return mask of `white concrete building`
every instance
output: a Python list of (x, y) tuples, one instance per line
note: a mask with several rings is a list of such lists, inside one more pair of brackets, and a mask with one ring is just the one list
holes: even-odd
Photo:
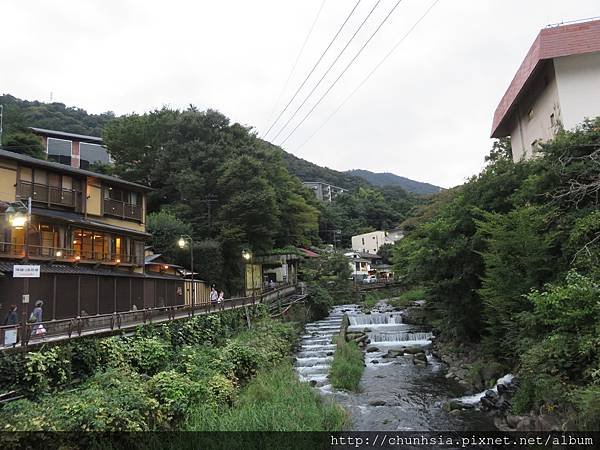
[(403, 234), (401, 230), (384, 231), (380, 230), (353, 236), (351, 237), (352, 249), (357, 252), (364, 252), (373, 254), (377, 254), (381, 246), (385, 244), (393, 244), (402, 238), (403, 238)]
[(539, 148), (539, 144), (552, 139), (561, 128), (572, 129), (586, 119), (600, 116), (600, 20), (588, 21), (557, 26), (551, 26), (541, 30), (495, 111), (491, 136), (497, 138), (510, 136), (514, 161), (531, 158)]
[(303, 181), (302, 184), (313, 191), (318, 200), (327, 202), (331, 202), (339, 195), (347, 191), (346, 189), (332, 185), (327, 183), (319, 182), (307, 181)]

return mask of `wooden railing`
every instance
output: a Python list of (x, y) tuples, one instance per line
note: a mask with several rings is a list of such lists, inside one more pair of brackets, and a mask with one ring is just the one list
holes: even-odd
[(26, 198), (31, 197), (34, 202), (44, 203), (48, 205), (58, 205), (71, 208), (77, 208), (77, 199), (78, 191), (71, 189), (65, 189), (42, 184), (29, 182), (20, 180), (19, 183), (19, 187), (18, 191), (21, 198)]
[(118, 217), (122, 219), (131, 219), (135, 220), (142, 221), (142, 205), (132, 204), (128, 203), (108, 198), (109, 199), (104, 199), (104, 214), (113, 216)]
[[(177, 305), (120, 312), (70, 318), (32, 323), (0, 326), (0, 351), (15, 347), (25, 347), (39, 345), (46, 343), (72, 339), (78, 337), (110, 334), (116, 331), (132, 330), (145, 324), (158, 323), (181, 319), (190, 318), (196, 315), (250, 306), (260, 303), (271, 303), (274, 298), (280, 299), (284, 296), (292, 294), (295, 290), (294, 285), (287, 285), (273, 291), (256, 296), (231, 298), (219, 303), (207, 303), (192, 305)], [(17, 342), (10, 345), (5, 345), (6, 332), (13, 335), (16, 331)], [(44, 333), (39, 333), (40, 326), (43, 327)]]

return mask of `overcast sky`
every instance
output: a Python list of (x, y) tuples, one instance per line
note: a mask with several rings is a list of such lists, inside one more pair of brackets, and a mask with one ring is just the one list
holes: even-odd
[[(357, 0), (326, 0), (311, 36), (283, 95), (284, 85), (323, 0), (188, 1), (184, 0), (1, 0), (0, 9), (2, 20), (0, 91), (27, 100), (57, 101), (98, 113), (110, 110), (118, 114), (140, 113), (166, 105), (183, 108), (190, 104), (219, 110), (235, 121), (253, 127), (261, 137), (300, 85)], [(441, 0), (354, 96), (310, 140), (306, 142), (435, 0), (403, 0), (381, 29), (325, 99), (285, 143), (284, 148), (302, 158), (338, 170), (361, 168), (378, 172), (385, 171), (446, 187), (458, 185), (481, 168), (492, 143), (489, 137), (493, 112), (539, 30), (549, 24), (600, 15), (599, 0)], [(382, 0), (330, 73), (289, 126), (273, 142), (278, 145), (323, 94), (398, 0)], [(267, 137), (273, 137), (315, 84), (378, 0), (363, 0), (294, 103)]]

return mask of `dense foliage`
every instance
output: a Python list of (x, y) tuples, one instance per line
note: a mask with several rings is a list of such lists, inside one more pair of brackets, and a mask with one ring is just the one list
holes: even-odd
[(445, 340), (481, 342), (486, 353), (505, 365), (520, 369), (524, 382), (515, 402), (515, 411), (521, 412), (542, 407), (552, 411), (560, 406), (565, 413), (570, 400), (579, 411), (580, 427), (599, 427), (600, 346), (598, 340), (600, 321), (598, 306), (600, 273), (599, 259), (600, 255), (600, 119), (584, 123), (578, 130), (561, 132), (554, 140), (544, 145), (540, 154), (532, 160), (513, 163), (507, 142), (499, 142), (494, 148), (483, 171), (460, 187), (444, 193), (421, 210), (418, 218), (409, 223), (410, 234), (395, 247), (396, 271), (408, 284), (425, 287), (427, 296), (436, 313), (436, 324)]
[[(164, 236), (177, 232), (183, 223), (187, 224), (198, 241), (213, 241), (211, 259), (223, 262), (221, 273), (199, 274), (204, 278), (216, 277), (234, 292), (241, 288), (241, 250), (248, 246), (256, 253), (269, 252), (272, 248), (290, 245), (306, 245), (317, 238), (318, 214), (315, 197), (303, 187), (298, 179), (290, 175), (283, 165), (281, 154), (255, 136), (249, 129), (237, 124), (231, 124), (225, 116), (213, 110), (201, 112), (191, 107), (183, 112), (165, 108), (141, 115), (122, 116), (114, 120), (106, 127), (103, 136), (110, 152), (115, 160), (115, 173), (126, 179), (142, 183), (156, 189), (149, 197), (148, 209), (160, 215), (150, 216), (149, 224), (152, 231)], [(157, 251), (172, 252), (172, 245), (161, 238), (155, 238)], [(198, 257), (199, 266), (195, 270), (207, 270), (199, 265), (207, 259)]]
[(99, 115), (89, 114), (84, 110), (76, 107), (70, 107), (58, 102), (50, 103), (22, 100), (7, 94), (0, 96), (0, 102), (4, 107), (4, 132), (2, 142), (4, 149), (21, 152), (35, 156), (41, 156), (43, 150), (40, 139), (28, 130), (29, 126), (95, 136), (100, 136), (104, 127), (115, 117), (114, 113), (108, 112)]
[[(165, 325), (143, 327), (133, 337), (118, 336), (102, 339), (91, 339), (19, 355), (2, 355), (3, 389), (26, 387), (27, 398), (8, 403), (0, 408), (0, 429), (7, 431), (19, 430), (94, 431), (124, 431), (168, 430), (185, 428), (198, 429), (198, 415), (213, 417), (213, 425), (205, 422), (200, 428), (227, 429), (226, 422), (221, 421), (222, 411), (229, 410), (240, 430), (269, 430), (275, 425), (267, 418), (280, 409), (281, 401), (289, 401), (290, 387), (294, 389), (294, 398), (298, 399), (298, 414), (303, 414), (303, 408), (312, 415), (312, 420), (300, 428), (313, 430), (340, 429), (344, 414), (334, 407), (321, 404), (309, 387), (298, 382), (286, 360), (298, 335), (296, 324), (275, 322), (265, 317), (264, 307), (254, 311), (253, 329), (246, 329), (244, 311), (227, 311), (218, 315), (202, 316)], [(243, 416), (248, 412), (249, 400), (261, 394), (264, 412), (253, 411), (253, 418)], [(278, 384), (277, 392), (267, 393), (263, 386), (266, 380), (269, 384), (276, 379)], [(278, 429), (296, 430), (298, 425), (280, 423)], [(248, 384), (260, 372), (266, 379)], [(68, 382), (80, 378), (74, 388), (67, 390)], [(84, 358), (92, 365), (80, 365)], [(235, 403), (239, 408), (229, 409)]]

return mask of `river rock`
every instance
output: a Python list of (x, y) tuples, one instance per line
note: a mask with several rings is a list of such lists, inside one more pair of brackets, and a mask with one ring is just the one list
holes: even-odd
[(368, 347), (366, 350), (366, 352), (370, 352), (368, 353), (374, 352), (378, 352), (380, 351), (378, 347)]
[(508, 414), (507, 416), (506, 414), (506, 422), (509, 427), (513, 429), (516, 429), (519, 423), (523, 418), (523, 416), (520, 416)]
[(559, 418), (553, 415), (546, 414), (542, 414), (537, 417), (537, 422), (536, 431), (562, 431), (562, 426), (561, 422)]
[(358, 337), (352, 340), (357, 343), (360, 343), (366, 340), (368, 337), (367, 335), (363, 335)]
[(508, 392), (508, 387), (504, 384), (498, 384), (497, 387), (497, 391), (499, 395), (502, 395)]
[(413, 356), (413, 360), (422, 361), (426, 364), (427, 364), (427, 355), (424, 353), (415, 353)]
[(486, 410), (490, 410), (494, 408), (495, 402), (489, 398), (484, 396), (484, 397), (481, 398), (480, 403), (482, 407), (482, 409)]
[(311, 387), (315, 387), (317, 385), (317, 381), (315, 380), (310, 380), (309, 383)]
[(386, 405), (386, 402), (384, 400), (380, 399), (375, 399), (377, 400), (373, 400), (369, 401), (369, 405), (372, 406), (382, 406)]
[(370, 362), (373, 364), (379, 364), (379, 361), (378, 360), (374, 360)]
[(457, 400), (453, 399), (454, 400), (449, 400), (445, 402), (442, 406), (442, 409), (447, 412), (450, 412), (454, 410), (459, 409), (463, 407), (463, 404)]
[(423, 352), (422, 348), (414, 346), (412, 347), (405, 348), (404, 352), (410, 354), (414, 354)]
[(461, 410), (459, 409), (455, 409), (451, 411), (450, 412), (449, 414), (453, 416), (457, 416), (461, 414)]
[(397, 350), (391, 349), (387, 351), (386, 357), (391, 358), (396, 358), (396, 357), (404, 354), (404, 351), (402, 350)]
[(518, 431), (533, 431), (535, 428), (535, 422), (531, 417), (527, 416), (521, 418), (516, 427), (517, 432)]
[(333, 356), (334, 354), (334, 352), (330, 351), (331, 352), (327, 352), (326, 355), (327, 356)]
[(494, 391), (490, 389), (485, 392), (485, 397), (491, 400), (495, 403), (497, 402), (499, 398), (498, 394)]

